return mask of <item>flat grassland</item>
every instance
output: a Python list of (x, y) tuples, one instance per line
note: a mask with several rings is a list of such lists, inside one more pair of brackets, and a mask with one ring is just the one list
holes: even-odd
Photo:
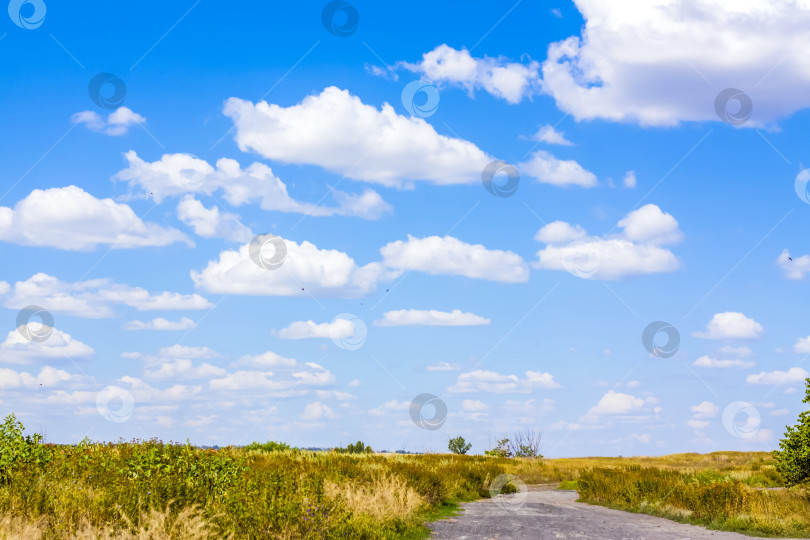
[(28, 539), (51, 538), (235, 538), (425, 538), (428, 532), (423, 523), (453, 513), (457, 502), (489, 496), (489, 486), (501, 473), (514, 475), (527, 484), (561, 483), (564, 488), (578, 489), (582, 501), (765, 536), (806, 536), (810, 529), (810, 496), (801, 488), (769, 490), (783, 486), (769, 453), (718, 452), (706, 455), (684, 454), (659, 457), (534, 460), (440, 454), (365, 454), (233, 448), (210, 450), (152, 440), (113, 444), (87, 443), (69, 446), (45, 445), (45, 454), (0, 469), (0, 538)]

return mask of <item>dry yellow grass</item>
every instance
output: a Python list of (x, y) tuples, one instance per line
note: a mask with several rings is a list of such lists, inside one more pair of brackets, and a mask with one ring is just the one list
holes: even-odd
[[(143, 516), (138, 527), (130, 525), (130, 530), (117, 530), (107, 527), (95, 527), (85, 520), (73, 531), (65, 530), (59, 538), (77, 540), (204, 540), (212, 537), (213, 532), (198, 508), (188, 507), (181, 510), (177, 516), (172, 516), (169, 511), (164, 512), (153, 510)], [(41, 540), (47, 529), (47, 522), (45, 518), (34, 521), (17, 516), (0, 516), (0, 540)]]
[(328, 481), (324, 483), (324, 494), (331, 499), (342, 502), (349, 511), (365, 514), (377, 519), (387, 519), (393, 517), (404, 519), (412, 518), (425, 504), (424, 499), (402, 479), (392, 474), (376, 474), (371, 483), (349, 482), (338, 484)]

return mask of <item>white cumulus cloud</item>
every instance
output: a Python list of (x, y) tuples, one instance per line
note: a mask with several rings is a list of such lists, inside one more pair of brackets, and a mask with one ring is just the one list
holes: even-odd
[(408, 309), (406, 310), (388, 311), (383, 314), (383, 318), (373, 323), (378, 326), (402, 326), (413, 325), (436, 326), (475, 326), (490, 324), (490, 319), (474, 314), (455, 309), (450, 312), (446, 312), (435, 310), (428, 310)]
[[(719, 121), (715, 108), (715, 97), (724, 89), (734, 87), (748, 94), (753, 105), (749, 126), (768, 124), (810, 105), (807, 89), (810, 84), (810, 72), (805, 67), (805, 60), (810, 50), (810, 5), (792, 0), (776, 0), (769, 2), (666, 0), (604, 2), (600, 0), (575, 0), (585, 21), (581, 34), (551, 44), (542, 67), (543, 89), (554, 97), (559, 108), (579, 120), (601, 119), (670, 127), (682, 121)], [(727, 110), (735, 114), (740, 105), (730, 102)]]
[(267, 158), (285, 163), (317, 165), (329, 171), (349, 178), (399, 187), (410, 185), (415, 181), (425, 181), (436, 184), (472, 184), (480, 181), (481, 172), (492, 159), (471, 142), (438, 134), (432, 126), (420, 118), (409, 118), (397, 114), (392, 106), (386, 103), (380, 109), (366, 104), (345, 90), (329, 86), (319, 94), (309, 96), (296, 105), (285, 107), (265, 102), (254, 103), (231, 97), (225, 104), (224, 113), (233, 120), (236, 128), (236, 141), (242, 151), (255, 151)]
[(554, 379), (553, 375), (545, 372), (527, 371), (524, 378), (514, 375), (508, 375), (486, 370), (476, 370), (471, 372), (463, 373), (458, 376), (456, 383), (448, 388), (448, 392), (457, 393), (486, 392), (491, 393), (527, 393), (539, 389), (554, 389), (560, 386)]
[(177, 242), (184, 242), (193, 247), (192, 242), (178, 230), (142, 221), (128, 205), (115, 202), (111, 199), (99, 199), (76, 186), (71, 185), (66, 187), (34, 190), (12, 208), (0, 207), (0, 240), (22, 245), (50, 247), (64, 250), (79, 251), (91, 251), (100, 246), (107, 246), (113, 249), (124, 249), (151, 246), (164, 246)]
[(724, 312), (715, 314), (712, 318), (704, 332), (696, 332), (692, 334), (696, 337), (719, 340), (758, 339), (762, 338), (764, 334), (764, 330), (761, 324), (739, 312)]
[(146, 118), (126, 107), (120, 107), (109, 114), (106, 119), (102, 118), (99, 114), (93, 111), (83, 111), (76, 113), (71, 116), (71, 122), (74, 124), (84, 124), (91, 130), (103, 133), (112, 136), (120, 136), (126, 134), (132, 125), (139, 125), (146, 122)]
[(523, 98), (533, 95), (539, 90), (540, 80), (539, 72), (540, 64), (534, 60), (523, 63), (510, 62), (503, 58), (473, 57), (467, 49), (455, 49), (443, 43), (431, 51), (424, 53), (420, 63), (399, 62), (398, 65), (421, 75), (423, 79), (441, 85), (445, 84), (466, 88), (471, 95), (475, 89), (481, 89), (512, 104), (519, 103)]
[(674, 217), (653, 204), (648, 204), (629, 213), (617, 223), (622, 232), (611, 235), (589, 237), (583, 228), (559, 221), (548, 224), (539, 230), (535, 238), (546, 243), (546, 247), (537, 253), (538, 259), (531, 265), (538, 269), (563, 270), (586, 279), (617, 280), (638, 275), (672, 272), (681, 266), (675, 255), (661, 245), (679, 242), (683, 236)]

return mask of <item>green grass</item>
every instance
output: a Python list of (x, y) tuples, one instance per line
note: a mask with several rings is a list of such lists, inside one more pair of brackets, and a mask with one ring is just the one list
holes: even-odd
[[(578, 489), (580, 501), (760, 536), (807, 536), (810, 532), (810, 496), (802, 489), (765, 490), (785, 485), (768, 453), (721, 452), (650, 457), (587, 458), (544, 460), (443, 454), (412, 455), (301, 451), (280, 443), (253, 444), (244, 448), (205, 449), (154, 440), (108, 444), (85, 441), (76, 445), (43, 445), (38, 437), (24, 437), (11, 418), (0, 432), (0, 537), (30, 540), (80, 538), (175, 539), (242, 538), (367, 539), (421, 539), (430, 535), (425, 522), (458, 515), (460, 502), (489, 496), (489, 488), (497, 476), (511, 473), (527, 484), (558, 483), (560, 489)], [(503, 493), (514, 489), (514, 484), (505, 484)]]
[(807, 537), (810, 532), (810, 495), (802, 489), (764, 490), (765, 485), (776, 483), (772, 475), (762, 475), (753, 470), (747, 477), (738, 471), (721, 471), (710, 469), (686, 471), (629, 465), (620, 467), (595, 467), (581, 471), (578, 483), (580, 501), (619, 509), (656, 515), (683, 522), (702, 525), (712, 529), (739, 532), (750, 535), (773, 537)]

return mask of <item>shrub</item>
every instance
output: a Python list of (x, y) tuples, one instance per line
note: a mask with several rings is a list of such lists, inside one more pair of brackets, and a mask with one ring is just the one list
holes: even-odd
[(513, 457), (512, 451), (510, 447), (510, 441), (507, 437), (503, 439), (499, 440), (495, 448), (490, 450), (486, 450), (484, 453), (489, 456), (500, 457), (506, 458)]
[[(788, 486), (810, 482), (810, 411), (803, 411), (799, 416), (797, 425), (787, 427), (784, 437), (780, 442), (780, 450), (774, 451), (774, 456), (777, 462), (776, 469), (784, 478)], [(802, 402), (810, 405), (810, 377), (806, 381), (806, 395)]]
[(38, 466), (43, 466), (51, 461), (51, 451), (42, 444), (42, 436), (38, 434), (24, 436), (24, 425), (17, 420), (13, 413), (8, 416), (0, 427), (0, 483), (4, 484), (8, 482), (14, 470), (21, 466), (32, 464)]

